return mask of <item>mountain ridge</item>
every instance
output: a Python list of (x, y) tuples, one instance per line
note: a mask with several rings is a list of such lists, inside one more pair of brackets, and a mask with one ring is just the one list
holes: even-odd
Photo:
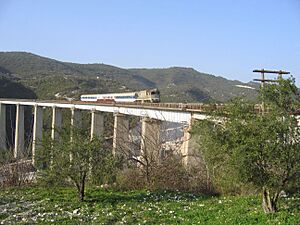
[(197, 102), (201, 101), (208, 102), (223, 102), (235, 97), (242, 96), (252, 100), (256, 95), (256, 91), (241, 87), (246, 85), (256, 89), (258, 84), (252, 83), (244, 83), (239, 81), (226, 79), (222, 77), (200, 72), (190, 67), (182, 67), (174, 66), (167, 68), (136, 68), (126, 69), (101, 63), (91, 63), (85, 64), (68, 62), (64, 62), (27, 52), (0, 52), (0, 71), (5, 74), (13, 80), (19, 82), (26, 87), (33, 90), (37, 94), (38, 98), (45, 99), (53, 99), (57, 95), (78, 98), (80, 94), (87, 93), (98, 93), (119, 92), (134, 91), (149, 88), (160, 88), (162, 95), (162, 100), (172, 102)]

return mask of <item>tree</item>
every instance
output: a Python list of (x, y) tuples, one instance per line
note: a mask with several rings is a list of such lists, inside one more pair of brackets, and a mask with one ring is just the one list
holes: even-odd
[[(183, 140), (178, 135), (180, 128), (169, 129), (173, 124), (168, 124), (168, 122), (164, 122), (148, 118), (143, 118), (140, 124), (136, 123), (134, 127), (130, 130), (129, 135), (123, 136), (121, 143), (116, 150), (116, 155), (119, 155), (124, 161), (125, 169), (119, 173), (118, 180), (119, 185), (126, 189), (135, 188), (162, 189), (181, 190), (198, 191), (202, 190), (206, 192), (206, 182), (202, 182), (203, 173), (201, 173), (193, 167), (185, 168), (183, 164), (183, 160), (186, 155), (182, 155), (181, 150)], [(124, 128), (125, 131), (129, 128)]]
[(289, 79), (285, 80), (280, 78), (277, 84), (269, 84), (259, 91), (261, 98), (264, 102), (265, 112), (258, 112), (254, 103), (247, 102), (242, 100), (234, 100), (218, 112), (214, 112), (215, 119), (199, 122), (195, 130), (200, 136), (202, 149), (211, 174), (215, 180), (220, 179), (220, 170), (224, 169), (234, 175), (234, 178), (247, 184), (251, 184), (261, 189), (263, 200), (263, 208), (266, 213), (272, 213), (277, 211), (277, 204), (282, 190), (288, 191), (292, 189), (299, 188), (300, 174), (300, 130), (297, 118), (294, 112), (298, 109), (300, 100), (299, 91), (295, 85), (294, 79)]
[(99, 139), (95, 138), (91, 140), (86, 132), (72, 128), (72, 141), (70, 141), (70, 132), (67, 130), (60, 131), (60, 141), (55, 142), (45, 139), (43, 144), (43, 148), (38, 157), (38, 166), (42, 172), (42, 180), (46, 181), (47, 184), (57, 184), (61, 185), (70, 183), (75, 186), (77, 191), (79, 200), (83, 202), (85, 195), (85, 189), (88, 178), (95, 180), (98, 179), (92, 176), (97, 175), (99, 180), (105, 174), (99, 174), (99, 171), (94, 172), (100, 163), (106, 169), (106, 165), (110, 164), (113, 159), (111, 152), (103, 148), (102, 141)]

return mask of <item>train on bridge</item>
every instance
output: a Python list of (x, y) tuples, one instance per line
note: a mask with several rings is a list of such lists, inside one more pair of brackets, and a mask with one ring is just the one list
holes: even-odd
[(80, 100), (86, 102), (93, 102), (112, 103), (121, 103), (136, 102), (143, 103), (145, 102), (156, 103), (160, 102), (160, 91), (157, 89), (147, 89), (147, 90), (125, 93), (118, 93), (98, 94), (93, 94), (81, 95)]

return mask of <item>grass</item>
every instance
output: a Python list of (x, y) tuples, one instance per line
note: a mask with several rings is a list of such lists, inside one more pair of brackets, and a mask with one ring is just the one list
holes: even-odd
[(280, 210), (278, 213), (271, 215), (264, 214), (261, 208), (261, 202), (260, 198), (256, 196), (248, 197), (211, 197), (175, 192), (150, 192), (146, 191), (124, 192), (119, 192), (110, 190), (92, 189), (87, 190), (86, 200), (83, 202), (78, 202), (76, 192), (72, 189), (68, 188), (50, 189), (38, 188), (11, 189), (0, 190), (0, 224), (300, 224), (300, 198), (292, 197), (282, 199), (280, 203)]

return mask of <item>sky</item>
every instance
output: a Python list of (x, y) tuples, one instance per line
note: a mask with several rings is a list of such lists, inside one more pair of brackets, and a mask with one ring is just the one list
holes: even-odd
[(300, 0), (96, 0), (0, 0), (0, 51), (24, 51), (64, 61), (82, 63), (103, 63), (124, 68), (164, 68), (174, 66), (192, 67), (198, 71), (247, 82), (260, 75), (252, 73), (253, 69), (263, 68), (268, 69), (280, 69), (288, 71), (296, 78), (297, 83), (300, 87)]

